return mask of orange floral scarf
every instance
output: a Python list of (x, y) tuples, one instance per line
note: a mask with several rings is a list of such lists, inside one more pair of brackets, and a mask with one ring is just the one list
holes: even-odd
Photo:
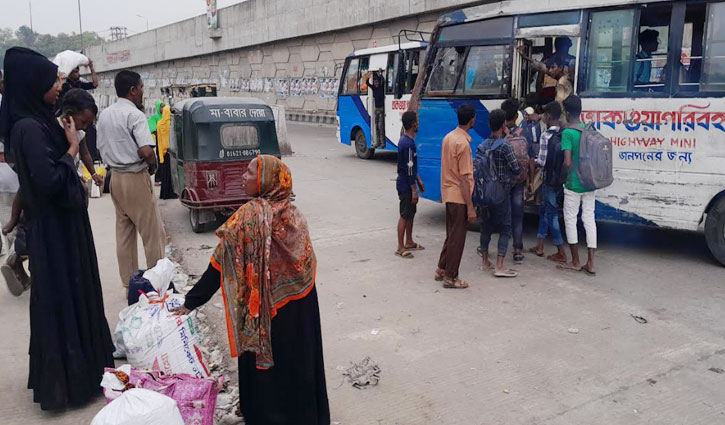
[(278, 310), (291, 301), (303, 298), (312, 290), (315, 278), (316, 261), (305, 218), (293, 204), (292, 181), (289, 169), (279, 158), (268, 155), (257, 156), (259, 195), (238, 209), (216, 233), (221, 240), (210, 262), (221, 274), (227, 326), (232, 356), (236, 357), (245, 352), (255, 352), (257, 368), (266, 369), (274, 365), (271, 341), (271, 322)]

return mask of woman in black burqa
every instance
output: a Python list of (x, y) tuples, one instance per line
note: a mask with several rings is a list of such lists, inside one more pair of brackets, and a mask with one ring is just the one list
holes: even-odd
[(19, 177), (23, 210), (27, 218), (27, 240), (32, 280), (30, 299), (30, 357), (28, 387), (43, 410), (55, 410), (84, 403), (100, 393), (100, 382), (104, 367), (113, 367), (113, 344), (104, 312), (103, 299), (92, 232), (88, 216), (85, 192), (75, 169), (74, 159), (80, 145), (72, 119), (60, 126), (52, 111), (60, 90), (56, 66), (45, 57), (29, 49), (13, 48), (6, 52), (4, 65), (6, 90), (0, 109), (0, 133), (6, 140), (6, 150), (13, 151), (16, 171)]

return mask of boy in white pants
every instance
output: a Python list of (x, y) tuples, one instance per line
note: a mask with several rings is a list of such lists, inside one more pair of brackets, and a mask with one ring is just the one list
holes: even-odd
[[(563, 210), (567, 240), (570, 246), (572, 258), (571, 264), (565, 264), (562, 268), (575, 271), (582, 271), (590, 275), (595, 275), (594, 266), (594, 253), (597, 246), (597, 240), (595, 216), (595, 191), (589, 190), (582, 185), (577, 172), (578, 164), (580, 139), (585, 126), (580, 119), (582, 109), (581, 100), (577, 95), (571, 95), (563, 101), (563, 107), (566, 113), (568, 128), (562, 132), (561, 148), (565, 155), (564, 166), (567, 170), (567, 180), (564, 187), (564, 206)], [(586, 238), (588, 250), (588, 257), (587, 262), (583, 267), (580, 263), (578, 250), (577, 217), (581, 205), (582, 212), (581, 217), (586, 233)]]

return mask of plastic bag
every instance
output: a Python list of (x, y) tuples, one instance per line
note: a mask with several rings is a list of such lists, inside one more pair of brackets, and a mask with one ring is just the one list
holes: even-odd
[(90, 425), (185, 425), (176, 403), (172, 398), (150, 390), (142, 389), (130, 389), (98, 412), (92, 421)]
[(198, 377), (208, 377), (210, 374), (204, 362), (200, 348), (201, 336), (194, 312), (187, 316), (176, 316), (170, 311), (183, 305), (184, 297), (180, 295), (170, 294), (160, 297), (154, 291), (139, 298), (138, 302), (123, 309), (119, 314), (119, 320), (113, 336), (116, 349), (114, 357), (118, 358), (124, 355), (132, 366), (137, 368), (162, 371), (166, 374), (186, 373)]
[(143, 277), (149, 281), (157, 293), (162, 297), (164, 296), (174, 273), (176, 267), (167, 257), (162, 259), (158, 260), (157, 264), (152, 268), (143, 273)]
[(175, 400), (185, 424), (206, 425), (213, 425), (218, 393), (223, 386), (223, 377), (215, 378), (198, 378), (185, 374), (165, 375), (161, 372), (153, 372), (132, 368), (127, 364), (116, 369), (106, 368), (101, 385), (108, 403), (119, 397), (126, 390), (126, 385), (117, 377), (116, 372), (123, 372), (128, 378), (127, 384), (136, 388), (142, 388), (158, 392)]
[(53, 61), (58, 67), (59, 72), (64, 80), (71, 73), (73, 69), (82, 65), (88, 65), (89, 61), (88, 57), (80, 53), (71, 50), (67, 50), (57, 54)]

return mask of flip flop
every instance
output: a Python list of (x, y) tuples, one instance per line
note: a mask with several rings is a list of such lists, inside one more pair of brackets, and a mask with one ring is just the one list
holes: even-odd
[(410, 259), (414, 258), (413, 254), (409, 251), (407, 250), (403, 250), (405, 251), (397, 251), (396, 250), (395, 255), (400, 257), (403, 258)]
[(528, 252), (532, 253), (539, 257), (544, 257), (544, 252), (538, 252), (535, 247), (528, 249)]
[(443, 287), (449, 289), (464, 289), (469, 287), (468, 283), (459, 279), (454, 279), (456, 280), (447, 280), (443, 283)]
[(418, 251), (426, 249), (421, 245), (418, 243), (416, 243), (412, 246), (405, 246), (405, 249), (407, 250), (414, 251)]
[(494, 272), (494, 276), (496, 277), (503, 278), (510, 278), (517, 277), (518, 273), (516, 271), (512, 270), (505, 270), (507, 271), (498, 272)]

